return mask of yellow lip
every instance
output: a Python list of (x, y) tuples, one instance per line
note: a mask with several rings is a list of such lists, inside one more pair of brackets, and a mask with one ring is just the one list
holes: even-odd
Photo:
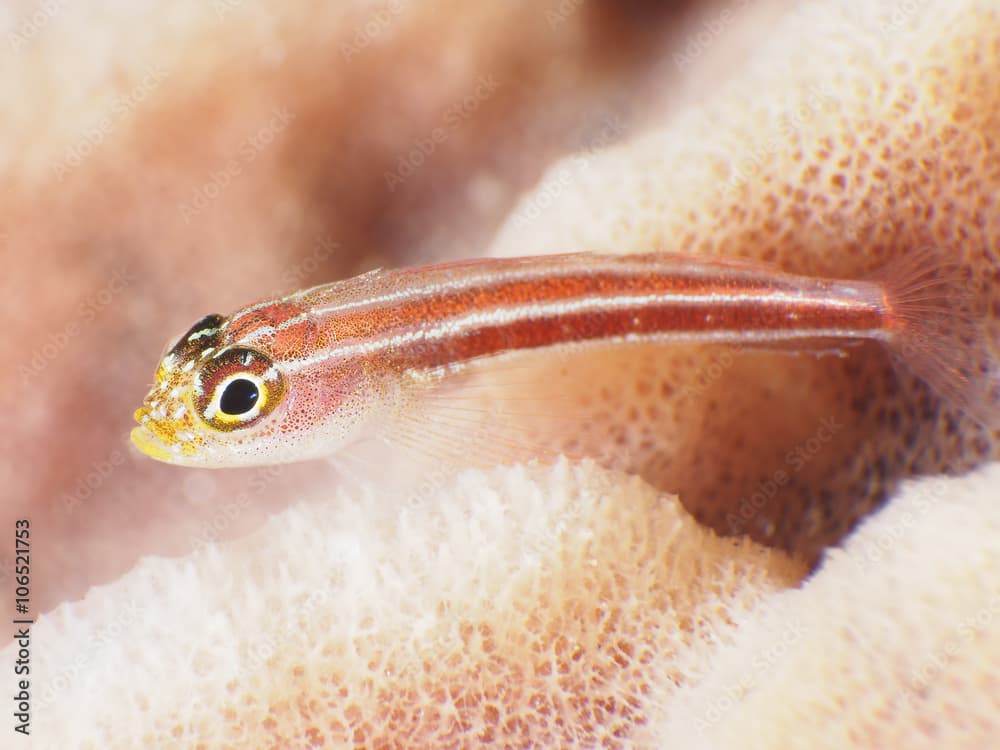
[(141, 451), (148, 456), (159, 461), (170, 462), (174, 461), (173, 456), (168, 452), (163, 444), (158, 440), (154, 436), (146, 427), (138, 426), (131, 430), (130, 437), (133, 444)]

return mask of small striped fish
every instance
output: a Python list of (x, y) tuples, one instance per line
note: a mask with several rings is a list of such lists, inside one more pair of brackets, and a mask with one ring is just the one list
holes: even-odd
[(836, 347), (858, 340), (877, 340), (950, 402), (992, 422), (995, 411), (990, 392), (997, 378), (982, 362), (979, 333), (963, 302), (959, 275), (929, 251), (917, 251), (892, 263), (878, 280), (835, 280), (784, 273), (766, 264), (658, 253), (616, 256), (583, 253), (504, 259), (482, 259), (367, 274), (253, 304), (225, 317), (213, 313), (198, 321), (163, 357), (143, 406), (135, 412), (134, 444), (153, 458), (186, 466), (223, 467), (289, 462), (329, 455), (372, 434), (476, 362), (513, 352), (589, 342), (713, 342), (807, 350), (821, 340)]

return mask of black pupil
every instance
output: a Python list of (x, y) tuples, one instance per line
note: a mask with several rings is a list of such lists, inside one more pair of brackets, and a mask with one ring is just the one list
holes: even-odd
[(232, 381), (226, 386), (222, 394), (219, 407), (222, 413), (229, 415), (240, 415), (249, 412), (255, 405), (259, 397), (259, 391), (255, 383), (247, 379), (240, 378)]

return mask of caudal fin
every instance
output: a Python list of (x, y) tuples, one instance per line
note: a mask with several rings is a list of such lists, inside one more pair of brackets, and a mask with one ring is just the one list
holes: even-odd
[(937, 250), (927, 247), (909, 252), (888, 265), (881, 275), (891, 313), (892, 352), (910, 371), (922, 379), (951, 406), (959, 409), (986, 427), (993, 428), (1000, 426), (1000, 379), (995, 342), (990, 341), (985, 311), (978, 313), (967, 270), (960, 262), (945, 257)]

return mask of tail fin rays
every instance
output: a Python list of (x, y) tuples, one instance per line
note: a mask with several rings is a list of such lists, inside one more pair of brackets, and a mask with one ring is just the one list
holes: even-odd
[(996, 355), (988, 336), (985, 315), (975, 310), (975, 299), (969, 285), (967, 270), (959, 261), (946, 258), (936, 249), (925, 247), (908, 253), (888, 265), (880, 274), (890, 312), (892, 351), (905, 367), (923, 380), (950, 405), (958, 408), (987, 428), (1000, 428), (1000, 375), (996, 363)]

